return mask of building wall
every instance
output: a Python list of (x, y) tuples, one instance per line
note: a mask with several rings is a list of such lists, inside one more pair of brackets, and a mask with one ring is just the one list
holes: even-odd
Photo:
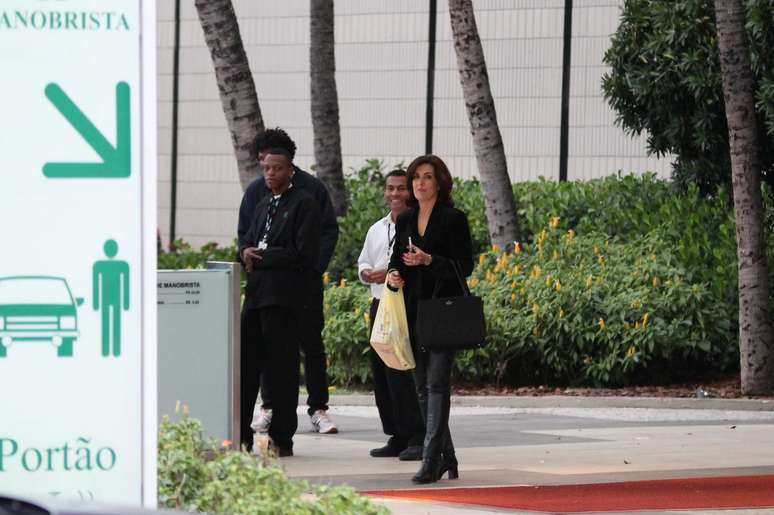
[[(344, 171), (361, 166), (367, 158), (381, 158), (388, 167), (424, 153), (428, 14), (427, 3), (414, 0), (336, 0), (336, 58)], [(564, 0), (475, 0), (476, 17), (483, 44), (511, 179), (515, 181), (558, 178)], [(234, 236), (241, 193), (229, 135), (218, 94), (212, 64), (192, 1), (182, 3), (176, 235), (197, 246), (210, 241), (229, 243)], [(615, 116), (601, 97), (602, 56), (617, 25), (621, 0), (574, 0), (568, 176), (570, 180), (606, 176), (619, 170), (639, 172), (650, 170), (666, 177), (670, 161), (647, 158), (643, 139), (629, 139), (614, 123)], [(270, 2), (233, 0), (254, 77), (266, 127), (283, 126), (298, 143), (297, 165), (308, 170), (314, 162), (310, 108), (309, 61), (309, 0)], [(438, 1), (433, 151), (445, 159), (456, 176), (476, 177), (476, 165), (454, 52), (447, 3)], [(169, 229), (174, 1), (158, 2), (159, 223), (164, 241), (168, 241)]]

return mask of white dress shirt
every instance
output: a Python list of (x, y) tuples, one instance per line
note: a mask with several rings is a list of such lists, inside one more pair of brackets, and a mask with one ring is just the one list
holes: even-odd
[(394, 223), (390, 212), (386, 216), (375, 223), (369, 228), (363, 247), (358, 259), (358, 277), (362, 283), (370, 285), (372, 297), (379, 299), (381, 295), (384, 284), (365, 283), (361, 275), (362, 271), (368, 269), (374, 270), (387, 268), (391, 256), (393, 244), (396, 232)]

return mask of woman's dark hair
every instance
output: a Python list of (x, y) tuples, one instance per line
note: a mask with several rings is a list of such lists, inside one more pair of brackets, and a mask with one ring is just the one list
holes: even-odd
[(256, 153), (256, 156), (262, 151), (272, 148), (284, 148), (290, 155), (291, 162), (294, 159), (296, 151), (296, 145), (286, 132), (280, 128), (275, 128), (273, 129), (267, 129), (256, 137), (254, 144), (254, 149)]
[(430, 154), (417, 157), (411, 163), (407, 169), (408, 184), (410, 193), (408, 204), (413, 207), (417, 207), (418, 203), (414, 195), (413, 188), (413, 180), (416, 175), (416, 171), (419, 166), (427, 163), (433, 167), (435, 178), (439, 187), (438, 198), (438, 202), (450, 206), (454, 205), (451, 195), (453, 181), (448, 168), (440, 157)]

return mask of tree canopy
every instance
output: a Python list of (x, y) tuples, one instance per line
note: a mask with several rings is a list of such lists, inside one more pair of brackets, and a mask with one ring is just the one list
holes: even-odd
[[(630, 135), (647, 134), (648, 152), (657, 155), (674, 154), (673, 176), (680, 186), (697, 183), (703, 192), (712, 193), (718, 184), (729, 184), (731, 168), (713, 4), (713, 0), (625, 0), (618, 29), (612, 37), (612, 43), (603, 60), (611, 68), (603, 77), (603, 94), (617, 114), (616, 122)], [(774, 58), (769, 50), (774, 44), (774, 4), (768, 0), (748, 0), (746, 4), (752, 66), (755, 77), (756, 110), (760, 136), (764, 180), (771, 184), (774, 180)]]

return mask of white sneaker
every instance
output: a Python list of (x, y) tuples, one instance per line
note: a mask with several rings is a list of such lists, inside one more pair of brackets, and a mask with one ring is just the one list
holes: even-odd
[(314, 431), (324, 434), (334, 434), (339, 432), (337, 427), (330, 418), (325, 410), (316, 410), (311, 416), (311, 421)]
[(251, 427), (256, 433), (267, 433), (272, 419), (272, 410), (268, 409), (260, 408), (258, 413), (255, 416), (252, 422)]

